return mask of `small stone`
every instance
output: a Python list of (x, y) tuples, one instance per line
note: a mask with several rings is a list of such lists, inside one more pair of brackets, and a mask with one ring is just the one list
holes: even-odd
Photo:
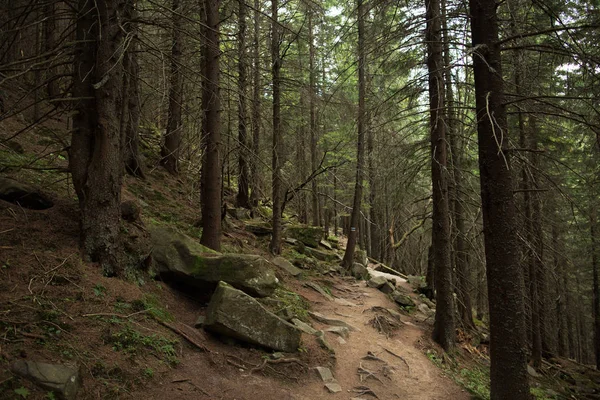
[(395, 285), (388, 281), (386, 281), (386, 283), (378, 289), (382, 292), (386, 294), (391, 294), (395, 289)]
[(335, 354), (335, 350), (331, 346), (326, 340), (323, 331), (319, 331), (317, 335), (317, 341), (321, 347), (328, 351), (329, 353), (334, 354)]
[(349, 335), (349, 329), (346, 327), (338, 326), (334, 326), (325, 329), (326, 332), (331, 332), (336, 334), (345, 339), (348, 339)]
[(281, 352), (276, 352), (271, 355), (272, 360), (273, 359), (276, 360), (284, 358), (284, 354)]
[(540, 375), (532, 366), (528, 365), (527, 366), (527, 371), (529, 375), (536, 378), (540, 377)]
[(131, 200), (126, 200), (121, 203), (121, 218), (126, 221), (130, 222), (134, 222), (138, 220), (140, 216), (140, 209), (136, 202)]
[(291, 321), (297, 328), (306, 333), (312, 335), (317, 335), (318, 331), (308, 324), (294, 317)]
[(375, 276), (370, 278), (367, 282), (367, 286), (378, 289), (385, 285), (388, 282), (386, 278), (382, 276)]
[(346, 340), (345, 340), (341, 337), (338, 336), (337, 339), (338, 343), (342, 345), (346, 344), (347, 343)]
[(344, 306), (352, 307), (356, 307), (358, 305), (354, 303), (342, 298), (335, 298), (334, 301), (337, 304)]
[(324, 240), (322, 240), (318, 243), (322, 246), (328, 249), (329, 250), (333, 250), (333, 246), (328, 242)]
[(204, 325), (206, 318), (206, 317), (202, 315), (198, 317), (194, 325), (195, 328), (200, 328)]
[(318, 366), (319, 367), (315, 367), (315, 369), (323, 382), (327, 383), (330, 382), (335, 382), (335, 379), (330, 369), (326, 367), (322, 367)]
[(337, 393), (342, 391), (342, 389), (338, 382), (332, 382), (330, 383), (325, 384), (325, 386), (329, 391), (331, 393)]
[(81, 384), (79, 372), (79, 368), (70, 366), (22, 360), (18, 360), (11, 365), (11, 370), (16, 374), (30, 380), (42, 388), (53, 391), (66, 400), (75, 400)]

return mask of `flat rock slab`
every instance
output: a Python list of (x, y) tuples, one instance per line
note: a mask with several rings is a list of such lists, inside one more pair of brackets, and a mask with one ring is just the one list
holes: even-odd
[(335, 382), (330, 382), (332, 383), (326, 383), (325, 386), (327, 388), (330, 393), (338, 393), (342, 391), (342, 389), (339, 383)]
[(342, 298), (335, 298), (334, 301), (337, 304), (344, 306), (352, 307), (356, 307), (357, 305), (357, 304)]
[(378, 289), (382, 292), (386, 294), (391, 294), (395, 289), (396, 288), (394, 284), (389, 281), (386, 281), (386, 283)]
[(290, 352), (296, 352), (300, 344), (301, 330), (268, 311), (256, 300), (243, 292), (232, 287), (223, 282), (220, 282), (210, 301), (206, 313), (206, 319), (204, 325), (204, 329), (250, 343), (266, 347), (277, 351)]
[(406, 307), (413, 307), (416, 305), (415, 304), (411, 297), (401, 292), (396, 290), (391, 295), (394, 301), (401, 306)]
[(348, 328), (351, 331), (358, 331), (358, 329), (354, 327), (342, 320), (326, 316), (317, 312), (313, 312), (309, 311), (309, 315), (314, 319), (322, 323), (329, 325), (336, 326), (340, 326)]
[(303, 271), (300, 269), (291, 264), (288, 260), (282, 257), (277, 257), (270, 261), (272, 263), (292, 276), (297, 277), (301, 275)]
[(319, 331), (313, 328), (313, 327), (306, 323), (294, 317), (291, 321), (297, 328), (308, 334), (313, 335), (317, 335)]
[(66, 400), (75, 400), (81, 384), (79, 369), (77, 367), (22, 360), (18, 360), (11, 365), (11, 371), (18, 375), (30, 380), (42, 388), (55, 392)]
[(161, 227), (151, 229), (153, 249), (152, 255), (157, 273), (162, 279), (175, 281), (187, 286), (191, 286), (210, 293), (221, 280), (253, 296), (264, 297), (271, 295), (280, 284), (272, 268), (272, 264), (262, 257), (257, 255), (237, 254), (222, 254), (203, 246), (191, 238), (172, 229)]
[(311, 288), (322, 295), (323, 296), (328, 300), (330, 301), (334, 301), (334, 298), (328, 293), (319, 285), (313, 282), (306, 282), (305, 285), (306, 286)]
[(332, 382), (336, 381), (330, 369), (326, 367), (322, 367), (319, 366), (314, 368), (317, 372), (322, 381), (326, 383), (328, 382)]

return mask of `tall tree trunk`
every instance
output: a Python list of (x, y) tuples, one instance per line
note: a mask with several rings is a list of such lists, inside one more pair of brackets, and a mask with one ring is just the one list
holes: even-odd
[(425, 0), (427, 26), (426, 30), (427, 54), (427, 64), (429, 75), (429, 91), (431, 146), (431, 168), (433, 196), (432, 237), (433, 256), (435, 272), (436, 308), (433, 338), (444, 350), (449, 351), (453, 349), (455, 345), (454, 301), (450, 251), (450, 222), (447, 173), (446, 124), (443, 117), (445, 105), (443, 67), (443, 50), (441, 32), (440, 4), (439, 0)]
[[(308, 9), (308, 30), (309, 52), (309, 111), (310, 121), (309, 125), (310, 135), (310, 152), (311, 170), (314, 171), (317, 169), (317, 126), (315, 105), (316, 89), (315, 51), (314, 44), (313, 21), (313, 11)], [(320, 214), (318, 192), (318, 183), (316, 178), (311, 181), (312, 226), (320, 226)]]
[(205, 19), (202, 29), (205, 42), (203, 48), (203, 75), (204, 79), (202, 87), (202, 109), (204, 113), (202, 124), (202, 135), (205, 143), (203, 157), (201, 191), (202, 225), (203, 230), (200, 243), (210, 248), (219, 251), (221, 238), (221, 176), (220, 151), (221, 138), (220, 131), (220, 106), (219, 83), (220, 68), (219, 61), (220, 54), (219, 43), (219, 23), (220, 19), (219, 12), (220, 0), (204, 0)]
[[(46, 19), (44, 27), (45, 29), (45, 52), (49, 53), (54, 52), (57, 45), (57, 22), (56, 18), (57, 14), (57, 1), (50, 1), (46, 6)], [(47, 81), (46, 90), (48, 98), (51, 99), (58, 97), (60, 90), (57, 77), (57, 68), (52, 62), (47, 71)], [(48, 59), (52, 59), (56, 54), (48, 55)]]
[(122, 64), (123, 41), (126, 33), (121, 29), (120, 10), (124, 8), (125, 0), (98, 0), (94, 2), (79, 0), (76, 30), (77, 40), (74, 69), (73, 88), (73, 98), (78, 99), (73, 124), (72, 144), (70, 150), (70, 167), (80, 207), (81, 246), (86, 259), (99, 263), (105, 275), (117, 274), (117, 255), (119, 246), (120, 206), (123, 164), (123, 141), (118, 117), (120, 110), (123, 73)]
[(260, 135), (260, 125), (261, 121), (260, 104), (261, 91), (260, 66), (261, 68), (259, 47), (260, 41), (260, 5), (259, 0), (254, 0), (253, 47), (253, 78), (252, 117), (252, 139), (251, 186), (250, 204), (255, 208), (258, 204), (260, 180), (259, 167)]
[(238, 0), (238, 47), (238, 92), (239, 96), (238, 113), (238, 144), (239, 148), (238, 157), (238, 192), (236, 198), (237, 207), (250, 208), (249, 191), (248, 150), (247, 129), (247, 103), (246, 99), (247, 85), (246, 41), (246, 5), (244, 0)]
[[(139, 126), (141, 110), (140, 107), (139, 76), (140, 70), (138, 59), (139, 45), (137, 39), (134, 38), (130, 44), (130, 48), (127, 53), (127, 70), (125, 71), (128, 81), (126, 87), (127, 99), (126, 116), (124, 116), (126, 121), (125, 130), (125, 139), (124, 158), (125, 168), (128, 174), (145, 179), (144, 167), (140, 158), (139, 149)], [(126, 10), (128, 18), (135, 20), (137, 17), (134, 3), (131, 2)], [(132, 29), (138, 29), (135, 25)]]
[(590, 231), (592, 260), (593, 282), (593, 303), (594, 337), (594, 351), (596, 367), (600, 370), (600, 286), (598, 269), (597, 244), (597, 217), (596, 206), (592, 204), (590, 215)]
[(179, 171), (179, 160), (182, 132), (182, 113), (183, 91), (183, 75), (181, 71), (182, 53), (182, 39), (181, 35), (182, 11), (180, 4), (180, 0), (172, 0), (172, 39), (171, 62), (168, 117), (164, 140), (161, 150), (161, 163), (170, 174), (174, 175), (178, 175)]
[(342, 263), (343, 268), (349, 269), (352, 266), (355, 248), (357, 243), (363, 184), (365, 125), (366, 127), (365, 92), (365, 65), (366, 61), (365, 40), (365, 13), (363, 0), (357, 0), (358, 38), (358, 118), (357, 125), (358, 129), (357, 148), (357, 156), (356, 177), (352, 211), (350, 221), (350, 229), (348, 233), (348, 237), (346, 249)]
[(531, 396), (529, 390), (525, 336), (524, 303), (524, 282), (519, 260), (517, 240), (515, 229), (517, 225), (512, 175), (507, 154), (499, 138), (507, 136), (507, 120), (503, 97), (504, 89), (500, 48), (498, 44), (498, 23), (495, 0), (470, 0), (471, 27), (474, 52), (473, 56), (478, 132), (480, 180), (482, 204), (490, 322), (491, 400), (529, 400)]
[(564, 266), (561, 266), (559, 254), (559, 233), (556, 224), (553, 224), (552, 229), (552, 236), (553, 258), (555, 278), (556, 298), (556, 306), (558, 325), (557, 334), (559, 355), (563, 357), (569, 357), (568, 327), (566, 303), (565, 299), (566, 295), (566, 287), (564, 287), (563, 274), (564, 276)]
[(270, 250), (272, 254), (281, 254), (282, 220), (282, 182), (281, 171), (282, 143), (281, 120), (280, 112), (281, 110), (281, 76), (280, 35), (280, 29), (278, 19), (278, 12), (279, 4), (278, 0), (272, 0), (272, 24), (271, 28), (272, 34), (271, 41), (272, 73), (273, 95), (272, 114), (273, 122), (272, 155), (272, 186), (273, 208), (272, 228), (273, 230), (272, 239), (270, 245)]

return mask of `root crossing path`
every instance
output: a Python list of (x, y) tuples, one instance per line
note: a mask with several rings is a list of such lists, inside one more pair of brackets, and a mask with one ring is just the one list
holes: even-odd
[[(286, 284), (311, 302), (311, 308), (315, 315), (310, 322), (315, 329), (324, 331), (324, 340), (335, 352), (335, 357), (325, 356), (319, 348), (317, 336), (302, 334), (309, 354), (303, 373), (293, 379), (283, 363), (270, 364), (270, 371), (251, 369), (260, 363), (258, 350), (241, 349), (239, 354), (232, 347), (207, 337), (213, 350), (211, 354), (185, 351), (180, 365), (143, 389), (132, 393), (132, 398), (146, 400), (173, 399), (298, 400), (333, 399), (429, 400), (466, 400), (472, 397), (447, 377), (427, 358), (424, 349), (431, 345), (428, 338), (433, 318), (418, 312), (413, 315), (397, 315), (399, 308), (388, 296), (377, 289), (367, 287), (364, 281), (358, 282), (350, 278), (333, 276), (314, 280), (317, 285), (328, 286), (333, 296), (326, 296), (301, 281), (290, 278)], [(326, 386), (328, 376), (324, 381), (316, 366), (330, 368), (334, 381), (331, 387), (339, 392), (331, 392)], [(333, 327), (335, 323), (318, 321), (320, 316), (342, 321), (350, 327), (349, 331)], [(242, 362), (253, 352), (256, 364), (249, 366)], [(398, 277), (398, 285), (410, 292), (407, 283)], [(311, 358), (310, 352), (323, 354), (320, 358)], [(289, 359), (295, 355), (285, 355)]]

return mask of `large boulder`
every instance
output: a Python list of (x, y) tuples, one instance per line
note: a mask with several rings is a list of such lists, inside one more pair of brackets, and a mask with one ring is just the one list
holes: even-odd
[(415, 305), (414, 301), (407, 295), (397, 290), (393, 292), (392, 291), (391, 295), (394, 301), (399, 305), (403, 307), (414, 307)]
[(351, 274), (357, 279), (361, 280), (365, 280), (369, 278), (369, 273), (366, 267), (360, 263), (354, 262), (351, 268)]
[(43, 210), (53, 207), (54, 203), (50, 198), (36, 189), (28, 185), (16, 181), (12, 179), (4, 178), (0, 177), (0, 199), (15, 204), (17, 204), (26, 209)]
[(359, 263), (365, 266), (368, 266), (368, 259), (366, 251), (361, 249), (357, 247), (355, 250), (354, 255), (354, 261)]
[(211, 299), (206, 312), (206, 319), (203, 326), (206, 330), (228, 336), (246, 342), (266, 347), (274, 350), (288, 352), (296, 352), (300, 344), (301, 331), (297, 328), (268, 311), (256, 300), (243, 292), (232, 287), (223, 282), (220, 282)]
[(378, 289), (382, 287), (388, 282), (386, 278), (382, 276), (372, 276), (367, 282), (367, 286)]
[(222, 254), (201, 245), (189, 237), (168, 228), (160, 227), (151, 230), (153, 249), (152, 255), (155, 263), (156, 273), (163, 279), (176, 281), (185, 285), (209, 291), (215, 288), (219, 281), (223, 281), (253, 296), (264, 297), (271, 295), (278, 286), (279, 282), (269, 262), (260, 256), (256, 255), (236, 254)]
[(290, 237), (296, 239), (304, 244), (313, 248), (317, 248), (324, 235), (324, 231), (321, 227), (317, 227), (305, 225), (296, 225), (286, 228), (286, 234)]
[(24, 360), (18, 360), (11, 365), (11, 371), (16, 374), (30, 380), (40, 387), (53, 392), (65, 400), (75, 400), (81, 384), (79, 370), (77, 367)]
[(269, 223), (259, 220), (245, 221), (245, 227), (246, 231), (250, 232), (257, 236), (266, 236), (272, 234), (272, 227)]

